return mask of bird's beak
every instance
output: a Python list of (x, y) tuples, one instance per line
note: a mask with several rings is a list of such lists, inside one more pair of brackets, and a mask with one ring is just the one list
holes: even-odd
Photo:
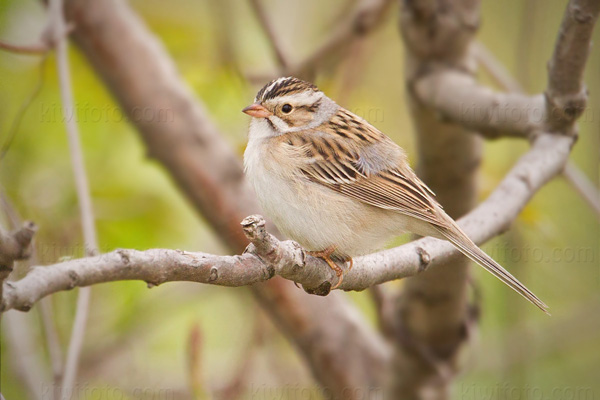
[(272, 115), (272, 113), (264, 107), (262, 105), (255, 103), (243, 109), (242, 112), (246, 113), (246, 114), (256, 118), (264, 118), (268, 117)]

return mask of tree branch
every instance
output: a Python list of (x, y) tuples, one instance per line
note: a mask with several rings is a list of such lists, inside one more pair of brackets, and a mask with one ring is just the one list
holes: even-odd
[(587, 103), (588, 92), (583, 81), (584, 70), (591, 50), (591, 39), (593, 30), (600, 11), (600, 2), (596, 0), (571, 0), (568, 4), (560, 27), (553, 55), (548, 64), (548, 87), (545, 94), (547, 102), (548, 112), (551, 117), (547, 122), (548, 130), (552, 132), (560, 132), (564, 134), (575, 134), (574, 128), (575, 122), (584, 110)]
[(37, 226), (32, 222), (26, 221), (22, 227), (12, 232), (7, 232), (0, 228), (0, 296), (3, 296), (3, 284), (13, 270), (14, 261), (26, 259), (30, 256), (32, 250), (31, 245), (34, 236), (37, 230)]
[[(122, 280), (142, 280), (152, 286), (175, 281), (187, 281), (233, 287), (251, 285), (268, 280), (277, 275), (301, 284), (307, 292), (325, 296), (338, 279), (322, 260), (308, 255), (295, 242), (278, 240), (265, 230), (265, 220), (258, 216), (250, 216), (241, 223), (251, 244), (243, 255), (223, 256), (163, 249), (140, 251), (123, 249), (97, 256), (68, 261), (50, 266), (36, 267), (19, 282), (5, 282), (5, 291), (0, 310), (18, 309), (25, 312), (43, 297), (61, 290), (69, 290), (75, 287)], [(573, 142), (573, 138), (551, 135), (541, 135), (534, 143), (531, 150), (523, 156), (487, 200), (458, 222), (475, 242), (480, 244), (505, 231), (538, 189), (563, 169)], [(357, 258), (353, 269), (346, 274), (340, 290), (364, 290), (372, 285), (416, 275), (433, 266), (441, 264), (460, 254), (451, 244), (432, 238), (424, 238), (396, 248)]]
[[(392, 3), (392, 0), (359, 0), (347, 16), (331, 29), (329, 34), (315, 50), (303, 60), (293, 65), (289, 63), (286, 65), (280, 63), (280, 68), (275, 74), (264, 74), (249, 77), (250, 80), (264, 82), (279, 76), (286, 76), (290, 75), (306, 79), (311, 73), (328, 60), (334, 57), (338, 57), (348, 51), (355, 40), (365, 36), (374, 30), (383, 20), (387, 10)], [(276, 42), (272, 42), (273, 47), (277, 46)]]
[(250, 4), (256, 15), (267, 37), (273, 51), (277, 59), (278, 64), (284, 71), (288, 68), (290, 63), (283, 46), (275, 29), (268, 16), (261, 0), (250, 0)]
[[(437, 104), (433, 105), (422, 99), (421, 86), (431, 79), (455, 70), (459, 73), (451, 78), (461, 80), (453, 89), (465, 90), (465, 86), (483, 91), (482, 98), (495, 98), (489, 102), (503, 101), (490, 91), (485, 92), (476, 84), (472, 75), (474, 69), (470, 46), (479, 25), (479, 0), (436, 0), (424, 2), (403, 2), (401, 6), (400, 28), (406, 49), (405, 81), (409, 91), (410, 108), (419, 154), (417, 173), (434, 192), (448, 214), (455, 219), (469, 213), (477, 204), (477, 174), (482, 155), (481, 138), (469, 133), (476, 126), (466, 127), (467, 117), (459, 123), (448, 118), (440, 106), (446, 107), (446, 93), (437, 91), (437, 82), (427, 88)], [(405, 283), (396, 303), (396, 353), (393, 373), (398, 377), (393, 384), (394, 397), (413, 399), (425, 398), (422, 393), (429, 393), (428, 399), (448, 399), (451, 379), (460, 369), (457, 362), (461, 349), (468, 340), (464, 328), (469, 322), (469, 261), (463, 257), (445, 262), (442, 268), (432, 269)], [(466, 104), (457, 92), (450, 102), (460, 104), (468, 110), (473, 106)]]
[(489, 138), (496, 138), (501, 136), (524, 137), (529, 137), (535, 132), (543, 130), (544, 124), (547, 118), (545, 103), (543, 95), (529, 96), (517, 93), (508, 93), (498, 92), (477, 83), (474, 77), (469, 74), (459, 70), (446, 69), (431, 73), (417, 80), (412, 87), (418, 101), (436, 110), (442, 120), (459, 124), (470, 130), (475, 131)]
[[(95, 254), (98, 248), (91, 197), (84, 164), (78, 128), (75, 116), (75, 109), (70, 78), (70, 70), (68, 58), (68, 44), (66, 34), (70, 29), (65, 20), (64, 14), (63, 0), (49, 0), (49, 34), (51, 42), (55, 47), (58, 76), (64, 121), (68, 140), (76, 190), (78, 199), (85, 251), (88, 256)], [(64, 368), (61, 398), (71, 397), (76, 378), (80, 353), (83, 343), (88, 315), (91, 294), (90, 288), (81, 288), (78, 294), (75, 315)]]
[(47, 45), (42, 43), (30, 45), (14, 45), (0, 40), (0, 49), (10, 52), (18, 54), (38, 55), (42, 55), (46, 53), (49, 49)]

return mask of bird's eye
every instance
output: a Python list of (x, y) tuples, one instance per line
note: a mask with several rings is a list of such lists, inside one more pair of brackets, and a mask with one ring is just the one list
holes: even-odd
[(287, 114), (291, 112), (292, 111), (292, 107), (291, 105), (286, 103), (286, 104), (283, 105), (281, 110), (282, 110), (283, 113)]

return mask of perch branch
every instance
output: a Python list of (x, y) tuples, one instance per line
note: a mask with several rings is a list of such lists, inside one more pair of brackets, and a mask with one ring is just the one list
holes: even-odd
[[(174, 281), (188, 281), (225, 286), (239, 286), (252, 285), (269, 279), (277, 275), (301, 284), (310, 293), (326, 295), (338, 279), (322, 260), (308, 255), (295, 242), (278, 240), (266, 231), (264, 219), (251, 215), (242, 222), (243, 229), (251, 244), (243, 255), (224, 256), (160, 249), (142, 251), (130, 250), (118, 250), (98, 256), (68, 261), (50, 266), (35, 268), (20, 281), (6, 283), (1, 310), (17, 309), (26, 312), (40, 299), (55, 292), (76, 287), (121, 280), (143, 280), (151, 286)], [(529, 152), (522, 157), (486, 201), (460, 220), (459, 224), (475, 242), (480, 244), (505, 231), (537, 190), (563, 169), (573, 141), (572, 138), (547, 134), (538, 137)], [(340, 290), (363, 290), (373, 285), (396, 279), (413, 276), (434, 265), (441, 264), (458, 255), (458, 251), (450, 244), (433, 238), (424, 238), (396, 248), (357, 258), (353, 269), (346, 274)]]

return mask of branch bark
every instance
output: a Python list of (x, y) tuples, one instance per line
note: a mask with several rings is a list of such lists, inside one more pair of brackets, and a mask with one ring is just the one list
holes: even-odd
[[(253, 215), (244, 220), (243, 225), (246, 234), (252, 243), (244, 254), (236, 256), (222, 256), (163, 249), (141, 251), (121, 249), (98, 256), (68, 261), (50, 266), (36, 267), (24, 278), (16, 282), (6, 282), (0, 310), (16, 309), (27, 312), (40, 298), (61, 290), (69, 290), (76, 287), (120, 280), (142, 280), (152, 286), (174, 281), (188, 281), (225, 286), (242, 286), (256, 284), (278, 275), (301, 284), (309, 293), (325, 295), (338, 279), (322, 260), (308, 255), (293, 241), (279, 241), (265, 230), (264, 219)], [(531, 150), (522, 157), (488, 199), (458, 222), (475, 243), (482, 243), (507, 229), (536, 191), (561, 171), (568, 157), (573, 138), (546, 134), (536, 139)], [(424, 238), (404, 245), (356, 259), (353, 269), (346, 274), (340, 290), (363, 290), (375, 284), (417, 275), (427, 269), (444, 263), (461, 255), (451, 244), (432, 238)], [(304, 296), (306, 302), (316, 296)]]
[[(401, 11), (401, 30), (406, 49), (406, 80), (410, 96), (411, 115), (415, 128), (419, 153), (418, 174), (432, 189), (448, 214), (455, 219), (465, 214), (476, 205), (477, 197), (476, 179), (481, 156), (481, 138), (471, 134), (470, 130), (485, 127), (488, 132), (526, 130), (523, 126), (513, 130), (497, 111), (518, 99), (502, 96), (476, 84), (474, 78), (474, 62), (468, 49), (479, 24), (479, 1), (460, 1), (404, 2)], [(468, 303), (469, 261), (463, 257), (445, 262), (442, 268), (434, 268), (406, 282), (396, 304), (397, 319), (394, 397), (409, 399), (448, 399), (452, 379), (459, 369), (457, 363), (459, 351), (467, 340), (466, 327), (470, 322)], [(466, 102), (465, 93), (479, 96), (473, 104)], [(483, 107), (477, 112), (467, 112), (479, 106)], [(429, 95), (426, 102), (423, 95)]]
[[(533, 149), (553, 137), (546, 132), (559, 133), (568, 137), (576, 136), (575, 120), (581, 113), (587, 99), (582, 80), (583, 70), (589, 51), (591, 33), (600, 7), (598, 2), (573, 0), (568, 5), (550, 65), (549, 88), (544, 96), (529, 97), (517, 94), (495, 93), (484, 87), (476, 84), (472, 74), (474, 70), (470, 52), (470, 39), (478, 24), (478, 0), (462, 2), (414, 2), (404, 3), (401, 28), (408, 51), (407, 81), (414, 101), (413, 113), (422, 149), (421, 163), (431, 168), (421, 169), (424, 178), (437, 193), (441, 201), (452, 216), (473, 201), (474, 185), (467, 182), (478, 162), (477, 151), (461, 133), (479, 129), (485, 136), (495, 137), (506, 132), (515, 136), (535, 138)], [(452, 368), (461, 340), (460, 320), (465, 317), (464, 288), (465, 277), (464, 268), (454, 266), (430, 275), (430, 280), (420, 277), (409, 281), (400, 303), (400, 317), (404, 324), (401, 330), (426, 341), (426, 354), (433, 354), (435, 360), (446, 361)], [(437, 372), (437, 368), (422, 357), (407, 357), (402, 353), (404, 341), (400, 340), (398, 369), (401, 373), (397, 393), (409, 398), (448, 398), (449, 380)], [(563, 170), (572, 139), (563, 141), (562, 162), (551, 169), (554, 176)], [(508, 194), (530, 184), (530, 180), (517, 173), (514, 177), (522, 180), (511, 188), (501, 184), (494, 194), (504, 186)], [(447, 309), (441, 313), (432, 308), (441, 297)], [(504, 108), (515, 111), (516, 115), (499, 115), (498, 111)], [(498, 202), (498, 208), (487, 210), (493, 214), (504, 206)], [(468, 114), (464, 112), (471, 108), (483, 112)], [(554, 151), (550, 151), (542, 157), (550, 157)], [(541, 142), (539, 136), (547, 137)]]
[(12, 232), (7, 232), (0, 228), (0, 296), (3, 296), (3, 284), (13, 270), (15, 261), (26, 259), (30, 256), (32, 250), (31, 246), (33, 238), (37, 230), (37, 226), (33, 222), (27, 221), (22, 227)]

